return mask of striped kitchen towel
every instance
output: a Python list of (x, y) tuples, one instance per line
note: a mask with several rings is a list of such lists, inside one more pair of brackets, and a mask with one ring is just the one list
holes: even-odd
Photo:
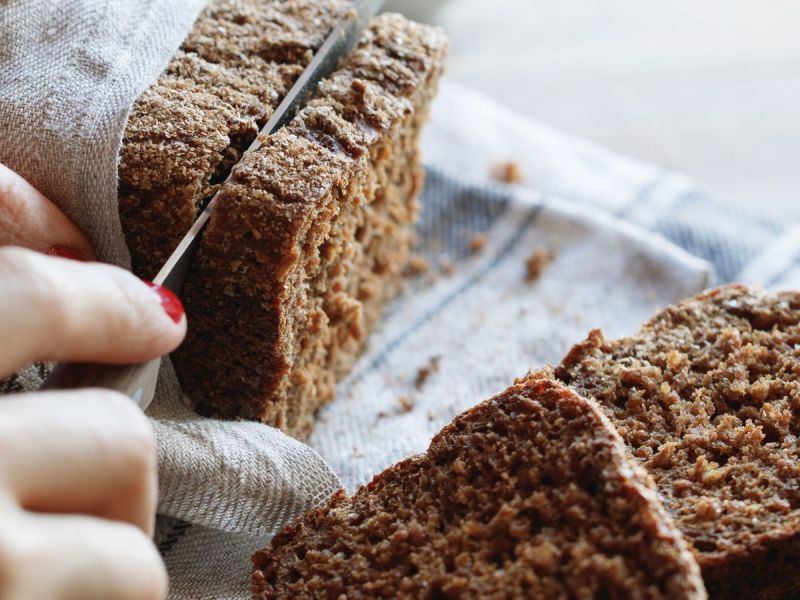
[(734, 208), (720, 199), (710, 197), (689, 178), (610, 151), (598, 145), (521, 117), (483, 96), (450, 82), (445, 82), (433, 112), (431, 124), (424, 134), (424, 151), (428, 163), (446, 166), (451, 172), (488, 174), (496, 162), (510, 160), (515, 162), (523, 180), (521, 186), (544, 194), (595, 207), (661, 236), (696, 256), (705, 259), (714, 267), (716, 283), (737, 282), (762, 285), (771, 290), (800, 288), (800, 223), (784, 221), (759, 209), (758, 198), (754, 198), (752, 209), (746, 211)]
[[(395, 461), (424, 450), (433, 434), (460, 412), (499, 391), (529, 368), (555, 361), (591, 328), (602, 327), (610, 337), (629, 333), (657, 309), (714, 284), (735, 281), (764, 284), (775, 290), (800, 284), (800, 237), (795, 226), (756, 213), (744, 214), (706, 196), (687, 178), (632, 160), (515, 115), (472, 92), (445, 81), (424, 140), (428, 174), (418, 235), (418, 268), (428, 268), (411, 281), (407, 292), (389, 307), (364, 356), (338, 388), (336, 400), (321, 413), (310, 443), (352, 491)], [(269, 535), (243, 532), (227, 533), (169, 518), (160, 522), (160, 547), (170, 569), (173, 598), (248, 598), (248, 554), (268, 541)], [(519, 186), (493, 183), (487, 177), (495, 161), (514, 160), (524, 180)]]

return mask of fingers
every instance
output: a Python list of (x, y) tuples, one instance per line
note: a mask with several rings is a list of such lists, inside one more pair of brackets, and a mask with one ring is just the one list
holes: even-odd
[(90, 243), (66, 215), (25, 180), (0, 163), (0, 245), (18, 245), (45, 253), (57, 246), (72, 249), (87, 260), (95, 259)]
[(0, 596), (13, 600), (33, 598), (44, 600), (157, 600), (165, 598), (167, 581), (164, 567), (151, 539), (156, 505), (156, 466), (155, 449), (149, 422), (128, 398), (108, 390), (84, 390), (80, 392), (55, 392), (14, 396), (0, 403)]
[(0, 584), (5, 599), (18, 600), (34, 598), (42, 600), (160, 600), (166, 596), (167, 578), (164, 566), (151, 540), (140, 530), (129, 525), (80, 516), (57, 516), (26, 513), (15, 514), (3, 513), (0, 517)]
[(47, 513), (79, 513), (128, 523), (151, 535), (153, 531), (157, 499), (156, 453), (149, 421), (130, 399), (109, 390), (81, 390), (81, 391), (37, 393), (14, 396), (0, 403), (0, 489), (5, 488), (16, 503), (26, 510)]
[(45, 256), (15, 247), (0, 248), (0, 372), (0, 376), (36, 360), (44, 360), (125, 364), (142, 362), (169, 353), (179, 345), (186, 333), (186, 323), (180, 301), (165, 288), (154, 289), (123, 269), (98, 263), (87, 263)]

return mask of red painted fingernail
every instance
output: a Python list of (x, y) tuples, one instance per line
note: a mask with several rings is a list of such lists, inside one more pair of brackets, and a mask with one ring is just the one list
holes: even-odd
[(49, 255), (84, 262), (87, 260), (84, 256), (72, 249), (64, 246), (59, 245), (55, 245), (46, 253)]
[(144, 281), (160, 298), (161, 304), (165, 311), (175, 323), (179, 323), (185, 311), (179, 298), (169, 289), (163, 286), (148, 281)]

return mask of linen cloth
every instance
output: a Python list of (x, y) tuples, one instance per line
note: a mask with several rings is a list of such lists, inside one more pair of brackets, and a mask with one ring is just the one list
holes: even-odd
[[(428, 170), (417, 250), (431, 262), (437, 277), (420, 276), (388, 309), (364, 356), (337, 389), (337, 399), (323, 411), (308, 446), (260, 424), (204, 420), (186, 408), (167, 360), (162, 371), (157, 399), (150, 412), (159, 444), (160, 491), (157, 541), (171, 574), (171, 598), (248, 598), (248, 556), (294, 515), (323, 502), (342, 482), (350, 491), (396, 460), (424, 449), (431, 436), (454, 415), (501, 390), (528, 369), (555, 360), (592, 327), (602, 327), (610, 337), (631, 332), (657, 308), (717, 283), (736, 279), (777, 288), (800, 284), (800, 239), (797, 229), (762, 216), (734, 213), (705, 196), (690, 181), (521, 118), (456, 85), (444, 81), (423, 144)], [(126, 116), (139, 93), (159, 75), (200, 9), (200, 1), (167, 2), (142, 0), (50, 2), (14, 0), (0, 4), (0, 161), (26, 176), (86, 230), (104, 260), (128, 264), (116, 213), (116, 161)], [(496, 160), (515, 160), (526, 179), (524, 187), (493, 184), (484, 177)], [(536, 250), (551, 252), (553, 259), (539, 279), (527, 282), (525, 260)], [(6, 391), (35, 386), (44, 372), (32, 370), (3, 385)], [(469, 243), (476, 233), (487, 236), (483, 250), (472, 254)], [(426, 381), (418, 383), (420, 369), (432, 367)]]

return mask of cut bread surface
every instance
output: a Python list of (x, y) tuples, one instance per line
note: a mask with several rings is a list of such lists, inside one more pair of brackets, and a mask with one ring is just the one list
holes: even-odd
[(651, 479), (625, 455), (624, 444), (595, 405), (551, 381), (531, 381), (511, 387), (502, 394), (462, 414), (435, 436), (426, 454), (405, 460), (386, 470), (351, 497), (339, 492), (325, 508), (313, 510), (275, 537), (271, 546), (254, 555), (253, 590), (256, 598), (606, 598), (705, 598), (697, 566), (683, 539), (656, 498)]
[(582, 395), (598, 400), (634, 455), (656, 480), (661, 498), (694, 549), (711, 598), (790, 598), (800, 593), (800, 471), (798, 439), (800, 432), (800, 293), (771, 294), (740, 286), (729, 286), (705, 293), (660, 312), (633, 337), (607, 342), (599, 331), (593, 332), (586, 341), (576, 346), (555, 370), (555, 376)]

